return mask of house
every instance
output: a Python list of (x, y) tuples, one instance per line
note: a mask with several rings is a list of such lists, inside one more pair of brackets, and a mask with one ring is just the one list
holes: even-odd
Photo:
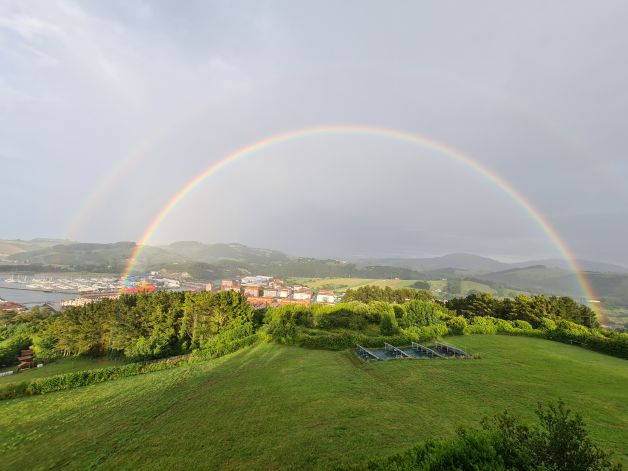
[(11, 311), (22, 312), (27, 310), (26, 306), (20, 304), (5, 300), (1, 298), (0, 299), (0, 311)]
[(281, 298), (288, 298), (290, 297), (292, 293), (292, 289), (289, 287), (284, 287), (286, 286), (278, 288), (278, 297)]
[(313, 290), (309, 288), (303, 287), (294, 287), (292, 295), (292, 299), (299, 300), (306, 300), (310, 301), (313, 295)]
[(277, 302), (278, 305), (303, 305), (307, 306), (310, 305), (310, 299), (302, 299), (284, 298), (280, 298)]
[(241, 282), (242, 284), (246, 284), (266, 286), (271, 282), (272, 278), (273, 277), (267, 276), (255, 275), (257, 276), (249, 276), (242, 278)]
[(247, 299), (248, 301), (254, 309), (264, 308), (265, 307), (270, 306), (274, 304), (274, 300), (272, 298), (260, 297), (248, 297)]
[(240, 291), (240, 284), (238, 281), (234, 280), (221, 280), (221, 291)]
[(335, 296), (333, 291), (329, 290), (321, 290), (317, 293), (316, 298), (316, 302), (319, 303), (334, 303), (335, 301)]
[(255, 298), (260, 297), (260, 286), (256, 285), (243, 285), (242, 288), (242, 293), (247, 297), (253, 297)]
[(275, 298), (279, 296), (279, 291), (277, 288), (271, 287), (264, 287), (262, 291), (262, 297), (265, 298)]
[(210, 282), (209, 282), (205, 284), (205, 291), (212, 292), (213, 290), (213, 284)]

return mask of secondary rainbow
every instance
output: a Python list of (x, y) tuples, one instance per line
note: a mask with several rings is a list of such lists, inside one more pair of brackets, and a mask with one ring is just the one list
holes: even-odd
[[(188, 194), (212, 175), (231, 163), (274, 145), (297, 139), (322, 135), (351, 135), (351, 134), (376, 136), (403, 141), (431, 149), (465, 164), (475, 170), (488, 180), (503, 190), (520, 206), (525, 210), (546, 234), (575, 272), (584, 294), (591, 299), (597, 298), (594, 291), (571, 250), (539, 210), (506, 180), (481, 162), (453, 147), (416, 133), (369, 125), (339, 124), (304, 128), (277, 134), (238, 149), (207, 168), (182, 187), (161, 209), (152, 220), (139, 239), (122, 275), (125, 279), (131, 273), (144, 247), (167, 216)], [(601, 321), (606, 321), (603, 311), (597, 304), (592, 304)]]

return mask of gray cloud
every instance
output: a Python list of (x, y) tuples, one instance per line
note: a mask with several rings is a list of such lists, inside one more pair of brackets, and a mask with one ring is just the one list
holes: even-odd
[[(627, 148), (628, 64), (623, 58), (628, 42), (624, 24), (628, 8), (624, 2), (591, 2), (506, 4), (502, 2), (398, 2), (391, 6), (375, 2), (185, 2), (110, 2), (6, 2), (0, 8), (0, 198), (5, 201), (1, 237), (64, 236), (72, 225), (75, 237), (87, 240), (137, 239), (158, 209), (190, 178), (231, 151), (275, 133), (322, 123), (353, 122), (385, 126), (421, 133), (465, 151), (507, 179), (543, 213), (580, 257), (628, 263), (624, 240), (628, 234)], [(155, 234), (155, 242), (185, 239), (236, 241), (308, 255), (426, 255), (457, 251), (530, 258), (556, 256), (556, 249), (530, 217), (511, 199), (475, 171), (432, 152), (384, 139), (364, 136), (305, 139), (275, 146), (225, 169), (191, 193)], [(114, 178), (104, 186), (101, 181), (115, 169)]]

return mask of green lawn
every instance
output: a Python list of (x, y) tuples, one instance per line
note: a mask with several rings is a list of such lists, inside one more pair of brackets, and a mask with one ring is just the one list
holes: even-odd
[(582, 412), (595, 440), (615, 452), (616, 457), (628, 465), (628, 362), (568, 345), (532, 338), (500, 336), (451, 337), (448, 341), (481, 355), (479, 360), (433, 360), (397, 361), (363, 364), (350, 352), (327, 352), (266, 344), (213, 361), (48, 395), (0, 402), (0, 453), (6, 469), (90, 468), (115, 469), (300, 469), (327, 468), (403, 450), (426, 438), (452, 435), (457, 425), (476, 425), (483, 415), (493, 414), (506, 408), (529, 419), (538, 400), (563, 398), (569, 406)]
[(0, 377), (0, 387), (7, 384), (18, 383), (38, 378), (80, 370), (85, 370), (123, 364), (125, 363), (119, 360), (112, 360), (104, 358), (94, 359), (78, 357), (80, 358), (67, 358), (55, 361), (46, 365), (41, 368), (26, 369), (19, 373), (7, 376)]

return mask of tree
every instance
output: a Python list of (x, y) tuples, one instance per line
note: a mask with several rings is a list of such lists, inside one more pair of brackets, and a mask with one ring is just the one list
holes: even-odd
[(402, 319), (402, 323), (404, 327), (408, 327), (412, 326), (421, 327), (436, 323), (439, 319), (440, 308), (435, 303), (417, 300), (413, 300), (404, 304), (405, 314)]

